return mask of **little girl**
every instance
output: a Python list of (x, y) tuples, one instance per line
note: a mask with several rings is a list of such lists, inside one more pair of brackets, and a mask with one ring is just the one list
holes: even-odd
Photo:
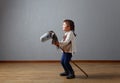
[(68, 76), (65, 78), (70, 79), (75, 78), (74, 70), (73, 69), (70, 64), (71, 59), (73, 54), (75, 51), (75, 38), (76, 34), (74, 33), (75, 29), (75, 26), (73, 21), (68, 19), (67, 19), (63, 21), (63, 30), (65, 33), (62, 40), (59, 42), (55, 42), (54, 45), (59, 46), (62, 50), (63, 52), (61, 60), (61, 63), (63, 67), (64, 71), (63, 73), (60, 73), (60, 76)]

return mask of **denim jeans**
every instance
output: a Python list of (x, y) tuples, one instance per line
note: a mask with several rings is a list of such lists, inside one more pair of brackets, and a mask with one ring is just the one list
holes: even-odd
[(73, 68), (71, 67), (70, 62), (72, 57), (72, 53), (67, 53), (63, 52), (61, 60), (61, 63), (65, 72), (68, 74), (74, 74)]

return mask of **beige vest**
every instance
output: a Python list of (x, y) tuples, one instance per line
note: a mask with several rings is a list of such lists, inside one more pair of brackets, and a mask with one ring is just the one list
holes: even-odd
[[(72, 45), (71, 41), (66, 45), (61, 47), (61, 48), (63, 51), (64, 52), (68, 52), (68, 53), (72, 51)], [(63, 38), (63, 42), (65, 40), (66, 36), (64, 36)]]

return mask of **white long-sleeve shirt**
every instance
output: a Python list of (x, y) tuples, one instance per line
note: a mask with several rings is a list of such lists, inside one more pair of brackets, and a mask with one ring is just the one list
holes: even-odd
[(65, 32), (65, 34), (63, 38), (59, 43), (59, 45), (63, 50), (63, 51), (68, 53), (72, 53), (72, 54), (76, 52), (76, 48), (75, 37), (72, 31), (67, 31), (69, 32)]

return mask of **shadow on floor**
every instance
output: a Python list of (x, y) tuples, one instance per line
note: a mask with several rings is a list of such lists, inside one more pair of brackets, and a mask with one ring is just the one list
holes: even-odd
[[(99, 73), (95, 74), (88, 74), (88, 78), (87, 79), (118, 79), (119, 78), (120, 80), (120, 74), (118, 73), (106, 73), (108, 74), (104, 73)], [(77, 75), (76, 78), (79, 79), (86, 79), (86, 77), (85, 75)]]

